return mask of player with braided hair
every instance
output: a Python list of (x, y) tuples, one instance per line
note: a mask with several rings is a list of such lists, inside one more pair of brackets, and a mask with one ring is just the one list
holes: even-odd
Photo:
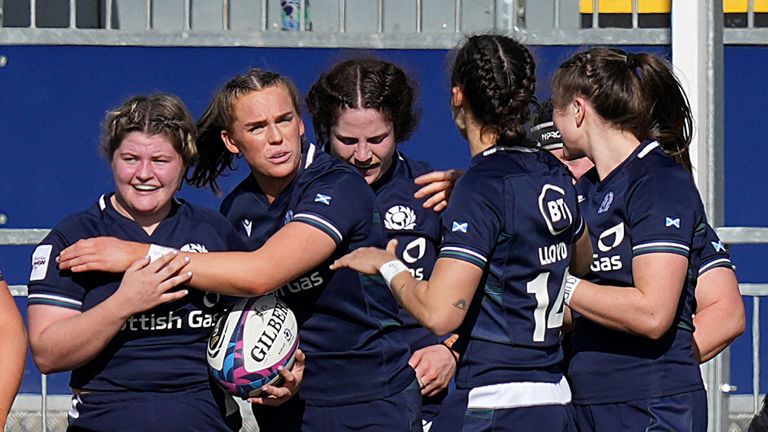
[(469, 38), (457, 52), (451, 75), (451, 105), (457, 130), (467, 139), (472, 157), (469, 169), (456, 184), (448, 207), (442, 215), (442, 243), (429, 281), (417, 281), (393, 254), (395, 245), (391, 242), (387, 251), (371, 248), (359, 249), (333, 263), (333, 268), (348, 267), (367, 273), (381, 273), (401, 305), (426, 327), (439, 335), (454, 331), (460, 336), (454, 345), (461, 353), (456, 375), (456, 389), (445, 400), (433, 427), (437, 431), (466, 430), (513, 431), (572, 430), (569, 387), (558, 366), (562, 356), (559, 339), (563, 315), (562, 282), (568, 271), (581, 274), (589, 269), (591, 250), (568, 171), (555, 157), (526, 141), (525, 127), (535, 96), (535, 66), (528, 49), (511, 38), (497, 35), (479, 35)]

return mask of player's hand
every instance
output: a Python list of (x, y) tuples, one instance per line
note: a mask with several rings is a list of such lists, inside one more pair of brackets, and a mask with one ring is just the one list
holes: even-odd
[(58, 265), (60, 270), (69, 270), (73, 272), (100, 271), (116, 273), (124, 272), (138, 259), (147, 254), (148, 245), (139, 243), (130, 242), (111, 237), (96, 237), (80, 240), (63, 250), (57, 258)]
[(132, 315), (181, 298), (188, 294), (188, 289), (168, 292), (173, 288), (188, 281), (192, 276), (192, 272), (182, 272), (189, 262), (189, 258), (178, 256), (176, 252), (164, 255), (151, 263), (149, 257), (145, 257), (135, 262), (126, 270), (120, 285), (112, 298), (126, 317), (126, 319)]
[(387, 250), (371, 247), (359, 248), (338, 259), (329, 267), (333, 270), (337, 270), (341, 268), (349, 268), (365, 274), (373, 275), (378, 274), (381, 266), (390, 261), (397, 259), (395, 255), (395, 249), (397, 244), (397, 240), (390, 240), (387, 246)]
[(413, 196), (418, 199), (425, 197), (429, 197), (423, 204), (423, 208), (432, 208), (436, 213), (446, 208), (455, 183), (464, 173), (462, 170), (453, 169), (444, 171), (435, 171), (419, 176), (414, 180), (416, 184), (422, 186)]
[(421, 394), (424, 396), (434, 396), (447, 389), (450, 381), (454, 376), (456, 369), (456, 361), (454, 355), (447, 346), (441, 344), (437, 344), (422, 348), (414, 352), (409, 361), (409, 365), (415, 370), (418, 382), (421, 388)]
[(290, 370), (282, 367), (279, 371), (284, 383), (280, 386), (266, 386), (262, 388), (262, 395), (267, 395), (248, 399), (249, 402), (262, 405), (273, 406), (278, 406), (284, 403), (297, 393), (303, 381), (303, 375), (305, 367), (305, 354), (299, 349), (297, 349), (293, 366)]

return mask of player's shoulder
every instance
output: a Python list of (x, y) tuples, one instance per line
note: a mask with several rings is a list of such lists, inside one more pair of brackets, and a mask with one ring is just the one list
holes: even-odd
[(91, 236), (107, 223), (104, 216), (106, 209), (106, 204), (105, 200), (109, 199), (106, 194), (100, 197), (98, 201), (88, 208), (71, 214), (67, 216), (54, 226), (52, 232), (56, 232), (68, 238), (82, 238)]
[(413, 179), (422, 175), (435, 171), (432, 165), (426, 161), (416, 160), (409, 158), (400, 152), (397, 152), (395, 156), (403, 166), (409, 177)]
[(300, 171), (297, 183), (300, 189), (305, 189), (313, 185), (320, 183), (342, 188), (351, 192), (362, 189), (369, 190), (371, 189), (357, 170), (350, 165), (325, 152), (318, 149), (311, 158), (308, 156), (302, 162), (304, 165)]
[(184, 199), (179, 198), (175, 198), (180, 206), (180, 216), (189, 219), (190, 222), (205, 223), (216, 226), (219, 224), (228, 224), (227, 219), (219, 212), (209, 208), (200, 205), (194, 204)]

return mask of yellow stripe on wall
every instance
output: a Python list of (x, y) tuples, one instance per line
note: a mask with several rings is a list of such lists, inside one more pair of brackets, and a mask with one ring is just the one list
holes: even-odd
[[(613, 13), (632, 14), (632, 0), (599, 0), (599, 13)], [(671, 9), (671, 0), (638, 0), (638, 13), (670, 13)], [(748, 0), (723, 0), (723, 5), (724, 13), (747, 13), (748, 9)], [(593, 14), (593, 0), (579, 0), (580, 13), (585, 14)], [(754, 0), (754, 12), (759, 13), (764, 13), (768, 12), (768, 0)]]

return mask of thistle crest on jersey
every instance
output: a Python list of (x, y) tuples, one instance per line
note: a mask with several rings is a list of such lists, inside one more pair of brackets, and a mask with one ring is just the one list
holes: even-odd
[(411, 230), (415, 228), (416, 220), (415, 212), (409, 207), (401, 205), (396, 205), (390, 208), (389, 208), (385, 216), (385, 228), (389, 230)]
[(557, 235), (563, 232), (570, 227), (573, 222), (573, 217), (566, 203), (565, 196), (565, 191), (559, 187), (551, 184), (547, 184), (543, 186), (538, 198), (540, 211), (551, 234)]
[(180, 251), (184, 252), (199, 253), (206, 253), (208, 252), (207, 248), (203, 245), (198, 243), (190, 243), (183, 245), (180, 249)]

